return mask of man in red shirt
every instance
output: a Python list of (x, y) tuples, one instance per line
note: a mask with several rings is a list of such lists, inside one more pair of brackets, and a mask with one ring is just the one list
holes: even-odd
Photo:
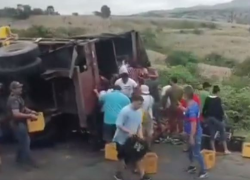
[[(194, 94), (193, 99), (199, 106), (201, 106), (201, 102), (199, 96), (196, 94)], [(182, 102), (180, 102), (183, 107), (186, 107), (186, 102), (183, 98), (181, 101)]]

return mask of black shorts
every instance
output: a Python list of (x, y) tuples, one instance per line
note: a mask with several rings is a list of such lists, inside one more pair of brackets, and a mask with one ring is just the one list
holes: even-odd
[(225, 126), (224, 122), (217, 119), (213, 117), (210, 117), (206, 118), (206, 120), (209, 130), (211, 140), (213, 140), (217, 139), (218, 134), (219, 132), (219, 140), (224, 141), (227, 139)]
[(118, 143), (116, 143), (117, 153), (117, 157), (119, 161), (124, 161), (126, 165), (130, 164), (134, 164), (142, 159), (146, 153), (146, 152), (141, 155), (140, 153), (140, 155), (136, 154), (134, 152), (131, 154), (132, 153), (128, 153), (128, 149), (124, 149), (128, 147), (125, 147), (125, 145), (121, 145)]
[(117, 159), (120, 161), (124, 161), (127, 166), (130, 162), (129, 157), (125, 152), (124, 145), (120, 145), (120, 144), (116, 142), (117, 154)]
[(105, 124), (104, 122), (103, 127), (103, 140), (106, 142), (112, 142), (116, 129), (116, 125), (110, 124)]
[(126, 155), (124, 151), (124, 145), (122, 145), (116, 142), (117, 156), (118, 160), (122, 160), (126, 159)]

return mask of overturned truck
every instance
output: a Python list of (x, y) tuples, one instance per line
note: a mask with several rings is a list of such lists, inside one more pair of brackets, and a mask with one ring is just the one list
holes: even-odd
[(109, 80), (113, 74), (118, 73), (118, 66), (125, 57), (128, 60), (131, 66), (140, 67), (149, 67), (150, 63), (147, 56), (138, 32), (134, 31), (130, 31), (122, 34), (104, 34), (97, 36), (84, 36), (74, 37), (67, 39), (32, 39), (22, 38), (8, 46), (0, 48), (0, 81), (3, 85), (1, 93), (1, 104), (2, 114), (1, 129), (4, 138), (10, 137), (9, 125), (9, 121), (4, 112), (6, 112), (6, 103), (9, 93), (8, 87), (11, 81), (16, 80), (24, 84), (23, 95), (27, 106), (36, 110), (44, 113), (46, 124), (44, 131), (31, 134), (32, 140), (34, 142), (52, 140), (56, 137), (60, 138), (64, 137), (73, 130), (79, 132), (88, 132), (92, 135), (98, 133), (99, 122), (97, 117), (99, 113), (97, 107), (98, 99), (92, 91), (100, 85), (100, 75)]

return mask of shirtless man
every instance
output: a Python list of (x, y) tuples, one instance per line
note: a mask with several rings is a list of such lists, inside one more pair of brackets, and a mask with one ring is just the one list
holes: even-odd
[[(179, 104), (183, 96), (183, 89), (177, 84), (178, 82), (177, 78), (173, 77), (172, 77), (170, 81), (171, 88), (167, 89), (166, 93), (165, 94), (162, 99), (162, 108), (165, 112), (167, 110), (166, 114), (168, 118), (169, 130), (169, 135), (171, 135), (175, 132), (177, 131), (177, 126), (180, 134), (181, 133), (183, 128), (182, 121), (183, 112), (182, 111), (179, 107)], [(170, 101), (170, 105), (171, 106), (167, 107), (167, 102), (168, 98)]]

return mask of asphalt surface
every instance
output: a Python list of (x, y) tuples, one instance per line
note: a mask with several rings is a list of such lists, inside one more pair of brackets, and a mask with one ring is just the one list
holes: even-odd
[[(78, 142), (70, 143), (58, 145), (52, 148), (40, 149), (35, 150), (32, 152), (35, 158), (40, 163), (40, 168), (29, 171), (21, 169), (14, 164), (14, 152), (15, 148), (11, 145), (2, 147), (2, 169), (0, 173), (0, 180), (109, 180), (113, 179), (113, 174), (115, 170), (116, 163), (104, 160), (104, 152), (91, 152), (86, 144), (82, 144)], [(196, 179), (196, 176), (188, 174), (184, 171), (188, 164), (186, 154), (182, 152), (181, 147), (163, 144), (154, 146), (154, 148), (159, 157), (159, 164), (158, 173), (152, 176), (153, 179), (158, 180), (191, 180)], [(221, 156), (217, 157), (217, 162), (216, 166), (209, 174), (209, 179), (214, 180), (250, 180), (250, 159), (244, 159), (238, 154), (233, 154), (229, 156)], [(125, 180), (137, 180), (139, 178), (128, 171), (125, 176)]]

